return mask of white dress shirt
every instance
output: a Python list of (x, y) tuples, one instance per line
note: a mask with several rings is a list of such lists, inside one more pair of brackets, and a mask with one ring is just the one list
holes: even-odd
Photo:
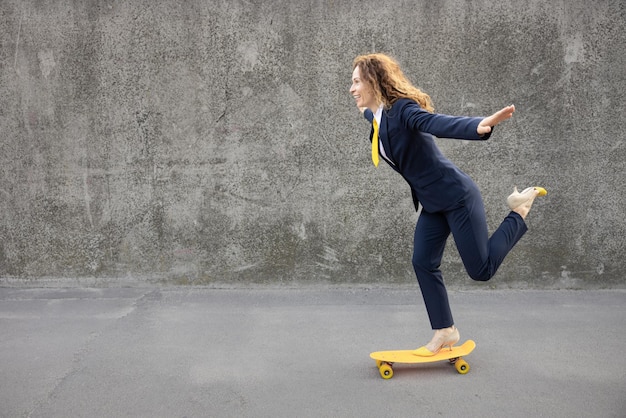
[(387, 161), (395, 165), (395, 164), (387, 155), (382, 142), (380, 138), (381, 138), (380, 131), (382, 114), (383, 110), (383, 105), (380, 105), (374, 116), (379, 128), (379, 136), (378, 134), (379, 147), (380, 155)]

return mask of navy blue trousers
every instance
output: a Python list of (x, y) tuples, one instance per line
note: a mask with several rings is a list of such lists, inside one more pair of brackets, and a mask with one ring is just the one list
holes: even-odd
[(414, 244), (413, 265), (433, 330), (452, 326), (454, 323), (440, 266), (447, 238), (452, 233), (458, 250), (464, 265), (470, 277), (478, 281), (487, 281), (494, 275), (506, 256), (528, 229), (521, 215), (511, 211), (493, 234), (489, 238), (484, 205), (477, 189), (458, 207), (449, 211), (435, 213), (421, 212), (415, 229)]

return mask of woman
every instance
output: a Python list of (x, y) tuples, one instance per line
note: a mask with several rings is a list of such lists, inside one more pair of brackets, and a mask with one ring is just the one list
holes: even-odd
[(506, 201), (511, 210), (497, 230), (489, 238), (483, 202), (477, 186), (471, 179), (444, 156), (435, 144), (433, 136), (471, 140), (487, 140), (497, 124), (511, 117), (515, 109), (512, 104), (486, 118), (460, 117), (435, 114), (430, 97), (409, 82), (396, 61), (383, 53), (358, 56), (353, 63), (351, 94), (366, 118), (371, 123), (372, 157), (375, 166), (381, 157), (410, 184), (415, 209), (423, 205), (415, 230), (414, 241), (413, 265), (434, 333), (430, 342), (414, 351), (417, 356), (432, 356), (445, 347), (451, 347), (461, 338), (454, 324), (442, 275), (439, 269), (447, 237), (452, 233), (466, 270), (473, 280), (487, 281), (494, 275), (507, 254), (527, 230), (525, 219), (535, 198), (548, 193), (541, 187), (530, 187), (519, 193), (516, 188)]

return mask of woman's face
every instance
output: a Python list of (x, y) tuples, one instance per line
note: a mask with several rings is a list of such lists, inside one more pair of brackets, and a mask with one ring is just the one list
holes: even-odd
[(352, 85), (350, 89), (350, 93), (354, 98), (356, 102), (357, 107), (362, 108), (368, 108), (374, 112), (378, 109), (378, 105), (375, 101), (374, 92), (370, 85), (361, 79), (359, 67), (357, 66), (354, 70), (352, 76)]

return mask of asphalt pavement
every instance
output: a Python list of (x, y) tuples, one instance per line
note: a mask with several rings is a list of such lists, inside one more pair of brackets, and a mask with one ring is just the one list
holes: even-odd
[(626, 290), (565, 291), (505, 290), (450, 291), (450, 300), (462, 341), (472, 338), (478, 346), (466, 359), (472, 369), (463, 376), (445, 362), (394, 367), (394, 378), (383, 381), (368, 354), (374, 350), (416, 348), (432, 336), (417, 285), (391, 288), (338, 287), (214, 289), (193, 287), (69, 288), (0, 288), (0, 417), (470, 417), (626, 417)]

